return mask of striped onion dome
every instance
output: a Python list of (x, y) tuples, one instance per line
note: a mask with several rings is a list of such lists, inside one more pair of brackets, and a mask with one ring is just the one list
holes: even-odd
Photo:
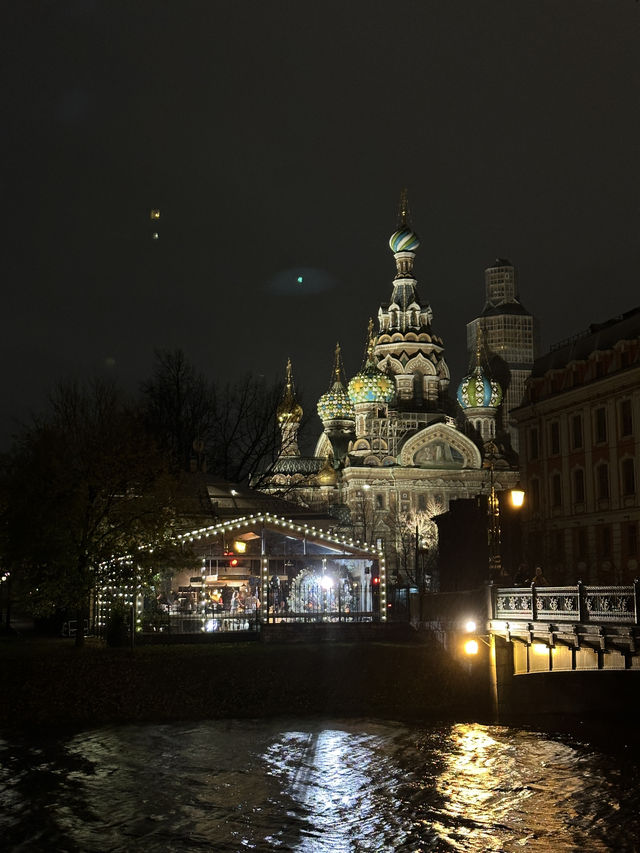
[(464, 377), (457, 390), (457, 398), (460, 405), (463, 409), (474, 408), (499, 408), (503, 398), (503, 393), (499, 384), (493, 380), (488, 380), (479, 364), (470, 375)]
[(420, 240), (417, 234), (408, 226), (404, 226), (395, 231), (389, 239), (389, 246), (394, 253), (408, 251), (413, 252), (420, 246)]

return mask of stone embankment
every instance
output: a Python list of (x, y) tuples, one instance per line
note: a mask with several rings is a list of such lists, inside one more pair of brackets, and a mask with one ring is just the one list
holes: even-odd
[(121, 722), (301, 715), (363, 716), (390, 719), (432, 720), (489, 718), (488, 693), (483, 672), (474, 671), (429, 642), (404, 641), (260, 642), (140, 646), (134, 649), (106, 647), (97, 640), (88, 639), (84, 648), (76, 649), (70, 640), (14, 640), (1, 643), (2, 695), (0, 699), (0, 726), (84, 726)]

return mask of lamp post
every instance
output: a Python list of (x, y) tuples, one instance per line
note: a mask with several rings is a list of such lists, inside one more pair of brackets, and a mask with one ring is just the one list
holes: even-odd
[(495, 462), (498, 452), (497, 445), (492, 441), (486, 444), (486, 454), (483, 466), (489, 470), (488, 525), (488, 545), (489, 559), (488, 564), (490, 581), (497, 581), (502, 572), (501, 549), (501, 537), (498, 495), (495, 488), (495, 478), (494, 474)]
[[(483, 465), (489, 472), (488, 521), (489, 579), (493, 582), (499, 581), (503, 574), (501, 543), (500, 509), (498, 492), (495, 487), (495, 462), (498, 455), (498, 449), (495, 443), (492, 441), (487, 443), (485, 459)], [(522, 508), (525, 492), (519, 483), (509, 491), (512, 505), (515, 509)]]

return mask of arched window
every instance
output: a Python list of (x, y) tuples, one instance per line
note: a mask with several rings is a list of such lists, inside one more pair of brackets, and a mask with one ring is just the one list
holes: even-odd
[(579, 503), (583, 503), (585, 499), (584, 470), (581, 467), (574, 470), (573, 475), (574, 502)]
[(562, 504), (562, 498), (561, 477), (559, 473), (552, 474), (551, 483), (551, 503), (552, 507), (560, 507)]
[(533, 478), (530, 483), (530, 503), (531, 511), (535, 513), (540, 511), (540, 483), (539, 479)]
[(596, 477), (597, 495), (599, 499), (609, 499), (609, 468), (607, 463), (601, 463), (596, 469)]
[(621, 467), (622, 479), (623, 495), (628, 496), (635, 495), (635, 473), (634, 458), (627, 458), (622, 461)]

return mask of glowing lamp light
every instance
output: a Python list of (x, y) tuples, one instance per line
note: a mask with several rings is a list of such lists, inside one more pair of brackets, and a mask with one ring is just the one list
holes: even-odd
[(511, 490), (510, 494), (512, 506), (515, 508), (521, 508), (523, 505), (525, 494), (525, 492), (520, 483), (517, 483), (515, 487)]
[(153, 220), (158, 220), (160, 217), (160, 210), (158, 209), (152, 209), (150, 212), (150, 219)]
[(533, 643), (532, 647), (534, 654), (539, 655), (548, 655), (549, 647), (544, 644), (540, 643)]
[(333, 586), (333, 579), (327, 575), (323, 575), (320, 581), (320, 584), (324, 590), (330, 590)]
[(303, 282), (303, 276), (301, 275), (300, 274), (297, 278), (297, 282), (298, 284), (302, 284)]
[(464, 650), (467, 655), (474, 655), (478, 654), (479, 649), (479, 645), (477, 641), (472, 639), (467, 641), (464, 645)]
[(472, 633), (476, 631), (477, 626), (475, 621), (473, 620), (468, 620), (465, 624), (465, 631), (468, 633)]
[(242, 554), (246, 552), (247, 544), (245, 541), (240, 540), (234, 542), (234, 550), (239, 553)]

